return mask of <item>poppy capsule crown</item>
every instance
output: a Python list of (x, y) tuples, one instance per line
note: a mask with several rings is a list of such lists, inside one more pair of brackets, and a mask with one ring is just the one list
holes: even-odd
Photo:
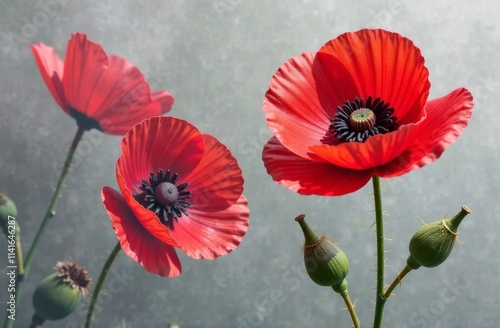
[(56, 266), (57, 272), (50, 275), (43, 279), (34, 292), (32, 302), (36, 313), (32, 316), (32, 322), (37, 325), (42, 325), (45, 320), (59, 320), (71, 314), (75, 309), (87, 292), (90, 286), (90, 279), (86, 270), (82, 268), (77, 264), (73, 262), (58, 262)]
[(311, 229), (305, 221), (305, 215), (301, 214), (295, 219), (299, 224), (304, 234), (305, 240), (303, 246), (305, 267), (310, 278), (317, 284), (321, 286), (331, 286), (337, 293), (345, 293), (348, 285), (345, 279), (349, 269), (349, 263), (346, 255), (330, 238), (324, 235), (320, 237)]
[(454, 217), (427, 224), (421, 227), (412, 238), (409, 244), (410, 255), (407, 261), (408, 266), (412, 269), (417, 269), (421, 266), (428, 267), (435, 267), (444, 262), (451, 252), (457, 238), (458, 232), (458, 227), (462, 221), (471, 211), (465, 204), (460, 211)]

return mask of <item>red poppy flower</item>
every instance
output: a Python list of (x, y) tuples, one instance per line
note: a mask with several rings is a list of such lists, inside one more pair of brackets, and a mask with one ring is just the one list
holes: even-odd
[(30, 46), (44, 80), (55, 100), (66, 113), (76, 119), (78, 126), (84, 130), (95, 128), (109, 134), (123, 135), (137, 123), (152, 116), (160, 115), (171, 109), (174, 99), (167, 91), (152, 92), (139, 69), (126, 60), (116, 56), (107, 56), (101, 46), (88, 40), (85, 34), (75, 33), (69, 42), (64, 64), (52, 48), (40, 42)]
[(153, 117), (133, 127), (124, 137), (121, 144), (122, 153), (117, 161), (116, 174), (121, 193), (105, 186), (102, 191), (103, 203), (112, 221), (112, 225), (124, 251), (148, 271), (163, 276), (174, 277), (181, 274), (181, 266), (174, 248), (179, 248), (189, 256), (196, 259), (213, 259), (230, 252), (238, 246), (248, 227), (249, 210), (246, 198), (242, 195), (243, 181), (240, 168), (228, 149), (212, 136), (200, 133), (194, 126), (185, 121), (169, 117)]
[(472, 96), (465, 88), (459, 88), (438, 99), (427, 101), (430, 87), (428, 72), (419, 49), (408, 39), (397, 34), (381, 30), (364, 30), (344, 34), (326, 43), (318, 52), (306, 53), (290, 59), (280, 67), (272, 79), (263, 106), (269, 127), (274, 135), (264, 147), (263, 160), (268, 172), (275, 181), (301, 194), (342, 195), (355, 191), (364, 186), (374, 174), (383, 177), (395, 177), (435, 161), (447, 147), (456, 140), (468, 123), (473, 107)]

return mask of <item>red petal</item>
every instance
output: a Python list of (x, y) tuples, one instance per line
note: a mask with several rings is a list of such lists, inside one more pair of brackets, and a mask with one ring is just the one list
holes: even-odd
[(121, 143), (122, 153), (117, 162), (117, 174), (123, 177), (126, 187), (135, 194), (143, 192), (135, 186), (142, 183), (142, 178), (149, 179), (150, 172), (157, 173), (159, 169), (163, 169), (164, 173), (170, 168), (171, 174), (178, 173), (180, 182), (184, 180), (187, 176), (200, 162), (204, 153), (203, 137), (196, 127), (185, 121), (171, 117), (152, 117), (135, 126), (126, 134)]
[(243, 178), (239, 167), (236, 160), (232, 155), (229, 150), (214, 137), (206, 134), (203, 137), (205, 149), (202, 160), (194, 170), (182, 180), (189, 183), (188, 190), (192, 192), (192, 197), (189, 201), (197, 210), (201, 211), (212, 212), (219, 211), (228, 207), (234, 203), (239, 198), (243, 191)]
[(151, 95), (152, 100), (157, 102), (160, 103), (161, 107), (161, 113), (163, 114), (168, 112), (171, 108), (174, 103), (174, 98), (171, 94), (166, 91), (156, 91), (158, 92), (153, 92)]
[(85, 34), (75, 33), (72, 37), (68, 44), (66, 55), (64, 62), (64, 74), (63, 83), (66, 98), (70, 106), (81, 113), (86, 114), (87, 107), (96, 84), (108, 63), (108, 59), (101, 46), (88, 40)]
[(122, 58), (115, 56), (109, 56), (109, 65), (102, 73), (99, 79), (94, 82), (94, 86), (87, 103), (86, 114), (100, 122), (107, 121), (108, 128), (105, 131), (109, 133), (112, 129), (114, 134), (124, 134), (136, 124), (147, 118), (161, 114), (161, 104), (152, 100), (149, 86), (141, 72), (133, 64)]
[(352, 79), (340, 62), (333, 60), (329, 62), (329, 72), (316, 60), (315, 53), (306, 53), (299, 56), (292, 58), (282, 65), (273, 77), (265, 97), (263, 108), (269, 126), (274, 135), (289, 149), (295, 153), (305, 158), (309, 157), (309, 146), (320, 144), (331, 124), (330, 119), (337, 110), (336, 106), (344, 104), (346, 100), (354, 98), (358, 93)]
[(178, 243), (183, 251), (189, 256), (196, 259), (213, 259), (227, 254), (236, 248), (240, 243), (248, 228), (249, 211), (247, 200), (242, 194), (241, 197), (231, 206), (219, 212), (206, 212), (195, 209), (189, 209), (189, 215), (181, 217), (175, 224), (171, 234)]
[(341, 167), (356, 170), (362, 170), (371, 169), (388, 163), (398, 156), (408, 147), (413, 143), (416, 136), (417, 124), (411, 124), (409, 125), (401, 126), (398, 130), (390, 133), (373, 136), (368, 138), (364, 143), (354, 142), (347, 142), (334, 146), (326, 145), (314, 146), (310, 147), (311, 151), (324, 160)]
[[(379, 29), (375, 30), (364, 29), (356, 32), (346, 33), (330, 41), (321, 48), (318, 54), (318, 58), (324, 67), (329, 67), (329, 62), (334, 58), (342, 63), (350, 76), (354, 79), (356, 87), (359, 92), (358, 97), (366, 100), (369, 95), (375, 98), (379, 97), (386, 103), (390, 103), (391, 107), (395, 109), (395, 114), (398, 118), (398, 123), (402, 125), (418, 122), (423, 115), (423, 108), (429, 92), (430, 84), (428, 80), (428, 71), (424, 64), (424, 60), (419, 49), (414, 45), (412, 41), (397, 34)], [(335, 62), (334, 69), (338, 66)], [(343, 101), (350, 100), (354, 99), (344, 99)]]
[(63, 82), (63, 77), (64, 65), (52, 47), (47, 46), (41, 42), (30, 46), (42, 76), (49, 90), (57, 103), (66, 113), (70, 114), (69, 111), (67, 102), (64, 93)]
[(268, 173), (272, 176), (273, 180), (296, 192), (306, 195), (312, 195), (337, 196), (347, 194), (356, 191), (365, 185), (370, 179), (374, 170), (368, 170), (360, 171), (347, 169), (336, 166), (329, 163), (312, 161), (296, 155), (281, 144), (276, 137), (272, 137), (265, 146), (262, 157)]
[(393, 177), (398, 176), (433, 162), (441, 155), (443, 151), (457, 139), (467, 125), (472, 112), (473, 105), (472, 96), (468, 90), (464, 88), (459, 88), (445, 96), (428, 102), (425, 107), (427, 117), (417, 126), (416, 137), (413, 144), (408, 147), (404, 152), (390, 163), (377, 169), (377, 175), (384, 177)]
[(101, 194), (102, 200), (106, 210), (112, 221), (112, 226), (119, 240), (121, 246), (125, 253), (145, 268), (149, 272), (163, 276), (172, 278), (181, 275), (181, 265), (175, 250), (172, 246), (163, 243), (151, 235), (148, 231), (143, 228), (125, 202), (124, 197), (110, 187), (104, 187)]

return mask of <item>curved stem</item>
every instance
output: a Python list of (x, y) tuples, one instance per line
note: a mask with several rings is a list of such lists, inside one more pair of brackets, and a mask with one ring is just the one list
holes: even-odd
[[(19, 272), (17, 276), (15, 296), (16, 304), (20, 304), (21, 293), (24, 286), (24, 283), (28, 277), (34, 253), (40, 241), (41, 237), (47, 226), (50, 220), (55, 214), (55, 210), (61, 191), (63, 185), (70, 168), (72, 159), (77, 148), (77, 146), (85, 130), (78, 128), (69, 151), (51, 201), (45, 216), (28, 252), (24, 262), (24, 273)], [(10, 328), (14, 325), (14, 320), (10, 320), (7, 316), (3, 328)]]
[(406, 265), (402, 271), (403, 272), (400, 272), (386, 291), (383, 296), (386, 300), (390, 297), (392, 292), (398, 284), (400, 284), (402, 279), (406, 276), (406, 274), (410, 272), (413, 269)]
[(89, 328), (91, 323), (93, 314), (98, 296), (103, 284), (109, 270), (112, 264), (118, 253), (121, 249), (120, 243), (118, 242), (113, 249), (105, 263), (93, 292), (88, 311), (85, 324), (85, 328)]
[(375, 175), (372, 178), (374, 197), (376, 221), (376, 233), (377, 255), (377, 289), (374, 323), (373, 327), (378, 328), (382, 327), (383, 312), (386, 299), (384, 297), (384, 278), (385, 260), (384, 241), (383, 220), (382, 197), (381, 193), (380, 178)]
[(347, 290), (343, 293), (340, 293), (340, 294), (344, 300), (344, 301), (351, 316), (353, 322), (353, 326), (356, 328), (360, 328), (360, 322), (355, 311), (354, 306), (351, 301), (348, 293)]

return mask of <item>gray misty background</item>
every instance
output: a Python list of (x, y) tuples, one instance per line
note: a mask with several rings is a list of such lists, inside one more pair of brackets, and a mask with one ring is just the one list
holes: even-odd
[[(385, 327), (496, 327), (500, 319), (498, 308), (500, 264), (497, 248), (500, 205), (498, 201), (500, 116), (497, 112), (500, 99), (500, 3), (493, 1), (421, 1), (417, 4), (400, 1), (261, 1), (223, 0), (219, 1), (145, 0), (78, 1), (70, 0), (0, 1), (0, 187), (5, 188), (18, 205), (25, 252), (29, 246), (44, 215), (69, 145), (76, 130), (76, 123), (57, 106), (42, 79), (28, 45), (40, 41), (55, 48), (63, 58), (71, 32), (81, 31), (103, 46), (106, 52), (127, 58), (144, 72), (153, 90), (167, 89), (177, 98), (171, 115), (189, 120), (203, 132), (215, 135), (231, 149), (243, 169), (251, 213), (250, 227), (238, 250), (214, 261), (197, 261), (180, 254), (184, 274), (173, 280), (150, 274), (122, 253), (107, 278), (95, 327), (164, 327), (174, 319), (183, 327), (351, 327), (350, 318), (340, 297), (327, 288), (319, 287), (304, 277), (300, 248), (303, 237), (294, 217), (303, 212), (317, 232), (334, 236), (349, 257), (351, 268), (348, 276), (350, 296), (357, 301), (357, 310), (364, 327), (372, 325), (375, 294), (375, 242), (371, 184), (352, 194), (336, 198), (300, 196), (273, 182), (266, 173), (260, 158), (261, 148), (270, 136), (262, 109), (263, 96), (276, 69), (290, 57), (316, 49), (339, 34), (365, 27), (378, 27), (396, 31), (413, 40), (422, 51), (431, 75), (431, 100), (464, 85), (474, 94), (475, 108), (468, 128), (437, 162), (399, 178), (383, 180), (387, 239), (387, 284), (404, 265), (408, 254), (407, 243), (422, 221), (430, 222), (456, 213), (464, 203), (474, 212), (462, 222), (460, 241), (445, 264), (433, 269), (422, 268), (410, 274), (386, 305)], [(96, 281), (105, 258), (117, 241), (100, 200), (100, 189), (105, 185), (116, 187), (115, 162), (119, 154), (120, 138), (95, 132), (86, 134), (54, 218), (38, 250), (18, 313), (17, 327), (27, 327), (32, 313), (31, 293), (42, 278), (51, 273), (57, 260), (73, 259), (86, 268)], [(6, 297), (6, 243), (2, 236), (0, 262), (0, 315), (3, 323)], [(85, 303), (66, 320), (45, 323), (47, 327), (79, 327), (84, 321)], [(275, 294), (281, 295), (277, 304), (269, 305)]]

